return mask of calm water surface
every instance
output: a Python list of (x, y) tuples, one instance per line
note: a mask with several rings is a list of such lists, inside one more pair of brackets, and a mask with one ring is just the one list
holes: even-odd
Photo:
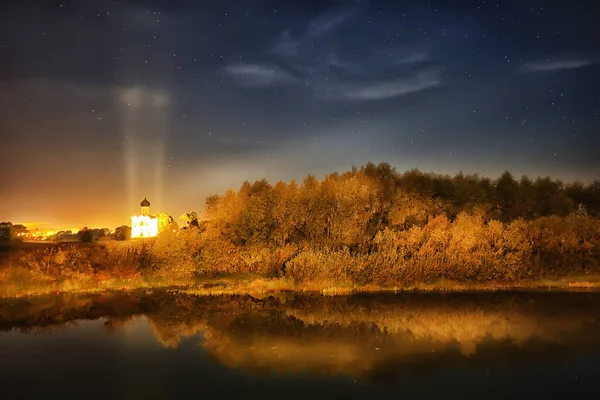
[(69, 295), (0, 302), (0, 399), (53, 397), (58, 398), (258, 398), (262, 399), (351, 398), (595, 398), (600, 384), (600, 293), (523, 293), (367, 295), (328, 297), (313, 295), (285, 295), (261, 298), (247, 296), (199, 297), (162, 292), (101, 295)]

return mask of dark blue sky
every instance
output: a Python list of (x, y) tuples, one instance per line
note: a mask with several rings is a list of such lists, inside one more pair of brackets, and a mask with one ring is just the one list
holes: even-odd
[(0, 5), (0, 95), (3, 162), (0, 219), (68, 224), (113, 225), (124, 223), (146, 193), (156, 211), (165, 210), (175, 215), (191, 209), (201, 210), (206, 195), (240, 185), (244, 179), (296, 180), (309, 173), (319, 176), (369, 162), (389, 161), (400, 171), (413, 168), (451, 174), (460, 170), (494, 177), (507, 168), (514, 173), (589, 181), (600, 177), (597, 137), (600, 124), (600, 30), (595, 25), (600, 16), (592, 1), (320, 1), (22, 1)]

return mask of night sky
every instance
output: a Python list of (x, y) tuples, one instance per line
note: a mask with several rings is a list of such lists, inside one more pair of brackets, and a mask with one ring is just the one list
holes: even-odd
[(523, 174), (589, 182), (600, 177), (599, 137), (600, 117), (600, 14), (592, 1), (313, 1), (302, 0), (192, 1), (19, 1), (0, 5), (0, 145), (0, 220), (61, 226), (116, 226), (128, 223), (145, 194), (152, 203), (151, 212), (166, 211), (177, 217), (186, 210), (201, 211), (206, 196), (240, 186), (245, 179), (298, 180), (309, 173), (319, 176), (366, 163), (388, 161), (400, 171), (412, 169), (452, 174), (461, 171), (495, 177), (507, 168), (518, 177)]

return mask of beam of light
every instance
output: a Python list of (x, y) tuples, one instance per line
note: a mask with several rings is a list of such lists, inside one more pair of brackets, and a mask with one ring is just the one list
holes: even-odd
[(124, 171), (126, 182), (126, 189), (127, 209), (132, 209), (132, 205), (135, 204), (135, 198), (137, 183), (138, 172), (136, 167), (138, 160), (138, 156), (137, 149), (134, 143), (135, 128), (137, 124), (136, 117), (140, 108), (143, 104), (143, 97), (142, 95), (143, 89), (139, 88), (130, 88), (122, 91), (120, 95), (120, 105), (123, 112), (123, 140), (124, 148), (123, 157)]
[(156, 204), (163, 205), (164, 183), (164, 178), (166, 167), (166, 161), (165, 146), (167, 131), (167, 125), (170, 103), (169, 98), (164, 94), (159, 92), (152, 94), (153, 116), (153, 125), (156, 130), (155, 135), (155, 139), (151, 153), (155, 161), (153, 167), (154, 196)]
[(124, 147), (123, 155), (124, 159), (124, 174), (126, 181), (126, 208), (133, 213), (137, 213), (140, 200), (146, 195), (154, 204), (163, 205), (164, 179), (164, 173), (166, 166), (165, 147), (167, 131), (167, 124), (170, 106), (170, 99), (165, 93), (152, 91), (144, 87), (135, 87), (122, 90), (119, 95), (119, 99), (122, 112), (123, 130), (122, 134)]

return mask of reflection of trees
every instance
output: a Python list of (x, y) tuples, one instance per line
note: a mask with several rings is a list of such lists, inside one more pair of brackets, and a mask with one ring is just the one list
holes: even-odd
[(15, 328), (19, 333), (24, 334), (39, 336), (50, 336), (65, 329), (77, 327), (78, 325), (77, 321), (72, 320), (53, 325), (41, 325), (27, 326)]
[(93, 320), (107, 317), (109, 322), (115, 318), (125, 318), (148, 311), (151, 306), (145, 303), (148, 299), (140, 296), (118, 293), (113, 295), (96, 294), (92, 295), (84, 295), (68, 294), (57, 296), (42, 296), (29, 299), (25, 298), (14, 300), (6, 300), (0, 301), (0, 330), (6, 330), (26, 328), (55, 327), (59, 328), (66, 327), (68, 323), (79, 320)]
[[(458, 342), (463, 353), (473, 353), (480, 342), (485, 339), (500, 340), (513, 340), (519, 343), (534, 337), (541, 337), (552, 342), (570, 340), (564, 336), (563, 330), (576, 331), (583, 329), (583, 319), (568, 317), (568, 310), (564, 310), (565, 314), (558, 317), (554, 313), (547, 315), (539, 312), (534, 305), (548, 300), (535, 297), (537, 303), (513, 304), (511, 296), (481, 294), (475, 297), (486, 300), (484, 305), (473, 302), (471, 296), (451, 295), (433, 295), (409, 295), (387, 297), (385, 301), (367, 299), (348, 302), (341, 305), (336, 298), (323, 298), (320, 308), (308, 308), (304, 305), (289, 307), (285, 312), (309, 324), (334, 324), (350, 328), (358, 321), (376, 326), (380, 330), (393, 335), (409, 335), (412, 341), (429, 340), (440, 343)], [(552, 306), (561, 308), (561, 302)], [(558, 293), (551, 296), (563, 296)]]
[(321, 375), (340, 374), (369, 377), (382, 382), (393, 381), (399, 374), (431, 371), (445, 365), (463, 365), (484, 368), (500, 360), (513, 364), (558, 361), (575, 351), (600, 346), (599, 293), (462, 294), (408, 294), (400, 296), (377, 295), (345, 297), (302, 296), (286, 296), (258, 299), (247, 296), (213, 297), (199, 297), (165, 294), (121, 293), (113, 296), (61, 296), (19, 301), (10, 305), (0, 304), (0, 330), (15, 329), (25, 333), (43, 332), (51, 333), (81, 319), (104, 318), (107, 331), (123, 329), (134, 315), (145, 315), (153, 327), (158, 340), (166, 347), (176, 348), (181, 340), (194, 340), (198, 334), (204, 348), (218, 363), (256, 373), (266, 372), (291, 373), (306, 371)]

